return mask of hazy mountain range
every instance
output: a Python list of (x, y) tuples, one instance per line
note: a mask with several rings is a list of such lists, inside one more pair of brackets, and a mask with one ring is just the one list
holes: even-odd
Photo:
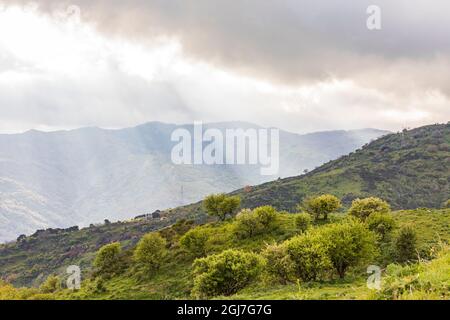
[[(0, 135), (0, 241), (11, 240), (23, 233), (28, 235), (38, 229), (53, 227), (81, 226), (109, 219), (114, 220), (126, 219), (158, 209), (168, 208), (197, 201), (207, 194), (218, 192), (228, 192), (249, 185), (253, 185), (283, 177), (299, 175), (306, 169), (310, 170), (326, 162), (353, 151), (366, 143), (388, 132), (372, 129), (321, 132), (302, 135), (280, 131), (280, 170), (278, 176), (260, 176), (259, 166), (199, 165), (174, 165), (170, 157), (172, 148), (177, 143), (171, 141), (170, 136), (175, 129), (184, 128), (192, 132), (193, 125), (177, 125), (152, 122), (137, 127), (114, 130), (95, 128), (84, 128), (70, 131), (42, 132), (33, 130), (22, 134)], [(255, 125), (246, 123), (230, 122), (204, 125), (204, 129), (217, 128), (223, 131), (228, 128), (260, 128)]]

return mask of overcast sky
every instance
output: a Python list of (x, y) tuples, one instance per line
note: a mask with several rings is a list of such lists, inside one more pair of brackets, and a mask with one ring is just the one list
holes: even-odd
[[(0, 133), (20, 132), (31, 129), (51, 130), (91, 126), (118, 128), (154, 121), (177, 123), (240, 120), (297, 132), (370, 127), (394, 130), (450, 120), (450, 3), (446, 0), (373, 0), (334, 1), (330, 0), (243, 0), (239, 1), (221, 0), (81, 0), (71, 1), (41, 0), (34, 3), (27, 1), (0, 1)], [(381, 10), (381, 30), (369, 30), (366, 25), (368, 5), (377, 5)]]

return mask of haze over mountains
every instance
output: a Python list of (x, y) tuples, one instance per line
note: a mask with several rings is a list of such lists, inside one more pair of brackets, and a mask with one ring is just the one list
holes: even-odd
[[(22, 134), (0, 135), (0, 241), (12, 240), (20, 234), (29, 234), (38, 229), (53, 227), (81, 226), (109, 219), (113, 220), (128, 219), (140, 214), (198, 201), (207, 194), (218, 192), (228, 192), (249, 185), (253, 185), (284, 177), (299, 175), (306, 169), (310, 170), (330, 160), (338, 158), (387, 133), (381, 130), (367, 129), (352, 131), (331, 131), (300, 135), (280, 130), (280, 171), (278, 176), (260, 176), (259, 166), (199, 165), (174, 165), (170, 157), (172, 148), (177, 143), (171, 141), (170, 136), (175, 129), (183, 127), (192, 132), (193, 125), (176, 125), (153, 122), (136, 127), (117, 130), (109, 130), (97, 128), (84, 128), (70, 131), (42, 132), (33, 130)], [(204, 125), (204, 129), (212, 127), (222, 130), (229, 128), (259, 128), (253, 124), (233, 122)]]

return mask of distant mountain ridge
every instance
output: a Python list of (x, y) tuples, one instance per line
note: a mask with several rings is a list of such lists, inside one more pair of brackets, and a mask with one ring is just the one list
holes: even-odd
[[(179, 125), (151, 122), (137, 127), (113, 130), (90, 127), (67, 131), (44, 132), (32, 130), (22, 134), (0, 135), (0, 241), (15, 239), (20, 234), (31, 234), (36, 230), (51, 227), (81, 226), (109, 219), (113, 220), (126, 219), (158, 209), (164, 209), (198, 201), (205, 195), (214, 192), (229, 192), (247, 185), (255, 185), (278, 178), (278, 176), (261, 176), (256, 166), (177, 166), (172, 163), (170, 157), (171, 150), (175, 143), (170, 141), (170, 134), (179, 127), (192, 131), (192, 125)], [(280, 178), (301, 174), (305, 169), (309, 170), (349, 152), (388, 132), (374, 129), (364, 129), (353, 131), (334, 131), (314, 133), (303, 135), (280, 131)], [(216, 128), (223, 130), (230, 128), (261, 128), (253, 124), (240, 122), (204, 124), (204, 128)]]

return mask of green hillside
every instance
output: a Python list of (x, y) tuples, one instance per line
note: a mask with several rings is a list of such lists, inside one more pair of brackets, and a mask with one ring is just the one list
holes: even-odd
[[(405, 266), (381, 262), (381, 257), (375, 258), (370, 263), (385, 266), (390, 264), (385, 273), (386, 281), (382, 291), (378, 292), (368, 289), (366, 285), (367, 277), (364, 266), (353, 268), (342, 280), (335, 276), (328, 276), (320, 281), (306, 282), (290, 281), (284, 285), (264, 278), (253, 282), (235, 295), (214, 297), (224, 299), (391, 299), (392, 289), (396, 286), (407, 286), (412, 280), (408, 275), (415, 272), (423, 273), (428, 285), (436, 286), (426, 292), (416, 286), (414, 293), (425, 298), (450, 298), (450, 252), (446, 244), (450, 243), (450, 210), (419, 209), (393, 212), (397, 226), (394, 235), (403, 227), (413, 223), (417, 226), (418, 242), (418, 250), (423, 260), (418, 263)], [(193, 285), (192, 266), (194, 259), (180, 244), (180, 238), (194, 227), (188, 223), (180, 223), (159, 232), (167, 241), (168, 254), (157, 273), (149, 277), (144, 277), (136, 270), (130, 257), (135, 248), (124, 243), (123, 255), (126, 268), (114, 276), (100, 281), (94, 279), (92, 273), (88, 272), (82, 289), (75, 293), (65, 290), (50, 294), (44, 294), (37, 289), (24, 289), (16, 290), (4, 285), (0, 287), (0, 299), (7, 297), (44, 299), (190, 299)], [(216, 254), (229, 249), (236, 249), (259, 253), (270, 243), (280, 243), (299, 234), (295, 224), (296, 215), (279, 213), (277, 227), (269, 232), (246, 239), (236, 238), (233, 232), (236, 221), (232, 219), (222, 222), (209, 223), (195, 228), (209, 235), (206, 245), (206, 255)], [(341, 214), (331, 216), (330, 222), (316, 224), (312, 229), (318, 229), (341, 222), (345, 217)], [(409, 296), (395, 296), (401, 300)], [(440, 292), (443, 285), (444, 295)]]
[[(19, 241), (0, 246), (0, 278), (16, 286), (37, 286), (52, 274), (64, 275), (65, 267), (74, 264), (81, 266), (85, 279), (91, 276), (92, 262), (98, 249), (104, 245), (113, 242), (120, 242), (124, 251), (131, 253), (137, 242), (146, 233), (164, 228), (162, 232), (170, 248), (170, 258), (159, 273), (148, 283), (128, 274), (116, 277), (105, 284), (108, 289), (100, 294), (78, 293), (97, 298), (187, 298), (192, 286), (191, 264), (192, 259), (183, 254), (179, 246), (179, 237), (195, 224), (212, 223), (204, 227), (216, 235), (208, 253), (217, 253), (229, 247), (259, 252), (266, 242), (285, 240), (297, 234), (293, 223), (294, 215), (280, 214), (280, 228), (275, 232), (248, 241), (236, 240), (229, 229), (233, 222), (214, 224), (213, 219), (207, 217), (200, 203), (167, 210), (162, 213), (162, 219), (140, 219), (91, 227), (83, 229), (53, 230), (40, 231)], [(394, 209), (439, 208), (450, 196), (450, 124), (429, 126), (386, 136), (349, 155), (324, 165), (305, 175), (276, 181), (234, 192), (242, 198), (242, 208), (253, 208), (263, 205), (273, 205), (276, 209), (294, 212), (296, 205), (308, 196), (329, 193), (339, 196), (346, 208), (357, 197), (377, 196), (388, 201)], [(449, 210), (417, 209), (396, 212), (394, 216), (400, 225), (412, 225), (418, 230), (422, 251), (426, 253), (441, 241), (449, 241)], [(361, 274), (356, 273), (354, 278), (327, 282), (331, 296), (336, 286), (341, 290), (346, 286), (353, 287), (354, 280), (364, 286), (360, 278)], [(287, 298), (298, 288), (295, 284), (281, 287), (289, 291), (278, 296)], [(250, 290), (250, 295), (256, 297), (250, 286), (241, 293), (245, 296), (245, 290)], [(316, 297), (313, 287), (311, 297)], [(271, 297), (268, 288), (266, 297)]]
[(322, 193), (331, 193), (343, 199), (344, 204), (349, 205), (353, 199), (365, 197), (371, 195), (386, 199), (394, 209), (412, 209), (422, 207), (439, 208), (448, 199), (450, 192), (450, 123), (443, 125), (432, 125), (382, 137), (351, 154), (330, 162), (303, 176), (284, 179), (264, 184), (253, 188), (252, 192), (246, 193), (240, 190), (246, 207), (252, 207), (269, 203), (283, 210), (292, 210), (304, 197)]

